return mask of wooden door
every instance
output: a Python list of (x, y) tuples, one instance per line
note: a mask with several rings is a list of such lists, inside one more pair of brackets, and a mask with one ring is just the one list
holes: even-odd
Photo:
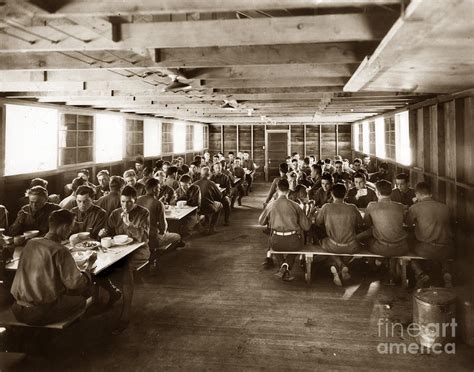
[(272, 180), (279, 175), (279, 164), (286, 161), (285, 160), (288, 155), (288, 131), (266, 131), (266, 180)]

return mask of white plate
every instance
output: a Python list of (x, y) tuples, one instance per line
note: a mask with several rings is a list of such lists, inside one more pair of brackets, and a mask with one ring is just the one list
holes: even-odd
[(113, 246), (122, 246), (130, 244), (132, 241), (133, 243), (133, 238), (129, 237), (125, 242), (119, 244), (114, 242), (113, 241)]
[[(88, 241), (83, 241), (79, 243), (75, 244), (73, 250), (78, 251), (86, 251), (95, 249), (99, 247), (100, 247), (100, 242), (95, 241), (91, 240), (86, 240)], [(84, 246), (84, 244), (92, 245), (90, 246)]]

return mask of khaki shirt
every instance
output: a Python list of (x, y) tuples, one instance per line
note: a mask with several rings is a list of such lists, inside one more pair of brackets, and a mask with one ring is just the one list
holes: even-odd
[(304, 212), (298, 204), (284, 196), (280, 196), (279, 198), (267, 205), (259, 218), (259, 223), (264, 226), (268, 224), (270, 228), (276, 231), (280, 232), (299, 231), (309, 231), (311, 224)]
[(131, 224), (128, 226), (124, 223), (121, 215), (123, 211), (121, 208), (114, 210), (109, 217), (106, 226), (107, 233), (110, 235), (117, 235), (124, 234), (134, 239), (135, 241), (140, 242), (148, 243), (150, 228), (150, 214), (148, 210), (141, 206), (137, 205), (129, 212), (129, 217)]
[(105, 227), (107, 219), (107, 212), (101, 208), (96, 205), (92, 205), (86, 212), (81, 212), (78, 207), (74, 207), (71, 211), (75, 216), (73, 228), (72, 232), (74, 233), (90, 231), (91, 235), (94, 239), (98, 239), (98, 234), (101, 229)]
[(342, 203), (325, 203), (316, 215), (316, 225), (324, 225), (328, 237), (338, 244), (349, 244), (355, 242), (356, 234), (356, 229), (362, 226), (363, 222), (362, 217), (356, 206), (352, 204)]
[(48, 233), (44, 238), (36, 238), (29, 240), (22, 250), (17, 270), (12, 285), (11, 292), (16, 301), (23, 303), (34, 305), (49, 304), (53, 302), (68, 291), (75, 290), (73, 291), (84, 292), (90, 288), (91, 284), (89, 275), (79, 270), (71, 254), (67, 248), (60, 244), (60, 238), (53, 234)]
[(410, 226), (415, 225), (415, 235), (417, 240), (421, 242), (448, 245), (452, 244), (452, 234), (449, 208), (443, 203), (438, 202), (431, 198), (427, 198), (412, 205), (409, 209), (406, 218), (406, 223)]
[(391, 201), (390, 197), (380, 199), (378, 202), (373, 202), (369, 203), (365, 212), (364, 223), (368, 226), (373, 226), (373, 235), (376, 240), (387, 243), (397, 243), (407, 239), (407, 234), (403, 227), (404, 215), (405, 207), (400, 203)]

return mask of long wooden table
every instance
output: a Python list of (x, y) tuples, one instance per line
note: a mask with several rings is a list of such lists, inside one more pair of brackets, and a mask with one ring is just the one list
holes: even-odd
[[(99, 249), (97, 252), (97, 259), (94, 266), (92, 273), (96, 275), (100, 273), (114, 264), (123, 258), (127, 256), (145, 244), (141, 242), (133, 242), (127, 245), (119, 246), (114, 246), (103, 250)], [(23, 247), (16, 247), (14, 252), (13, 257), (11, 262), (5, 265), (5, 269), (13, 271), (17, 271), (20, 256)], [(68, 244), (64, 245), (69, 248), (71, 246)]]
[(197, 206), (184, 206), (183, 208), (179, 208), (176, 206), (169, 206), (169, 211), (171, 212), (167, 213), (165, 211), (165, 218), (168, 220), (178, 221), (185, 217), (194, 211), (197, 210)]

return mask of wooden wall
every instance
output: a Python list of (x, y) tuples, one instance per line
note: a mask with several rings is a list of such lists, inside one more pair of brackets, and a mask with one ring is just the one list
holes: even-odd
[[(471, 93), (449, 97), (443, 97), (409, 108), (410, 139), (412, 150), (412, 165), (407, 167), (391, 162), (393, 174), (403, 171), (409, 172), (412, 186), (421, 181), (430, 182), (436, 199), (448, 205), (455, 220), (456, 226), (455, 234), (458, 257), (462, 258), (459, 262), (462, 272), (472, 279), (474, 275), (472, 268), (474, 261), (474, 254), (472, 248), (474, 240), (474, 97)], [(384, 116), (389, 119), (395, 115), (390, 113)], [(354, 152), (354, 156), (363, 155)], [(470, 260), (463, 260), (468, 256)]]
[(265, 162), (265, 129), (290, 129), (291, 145), (291, 152), (297, 152), (302, 156), (314, 155), (318, 158), (324, 158), (328, 157), (332, 158), (336, 155), (340, 155), (344, 157), (350, 158), (352, 154), (351, 149), (351, 126), (348, 124), (320, 125), (301, 124), (297, 125), (270, 125), (258, 124), (250, 125), (242, 124), (230, 125), (227, 124), (223, 125), (209, 125), (209, 152), (214, 153), (221, 151), (226, 154), (230, 151), (246, 151), (250, 153), (254, 160), (260, 167), (258, 171), (259, 176), (263, 175)]

